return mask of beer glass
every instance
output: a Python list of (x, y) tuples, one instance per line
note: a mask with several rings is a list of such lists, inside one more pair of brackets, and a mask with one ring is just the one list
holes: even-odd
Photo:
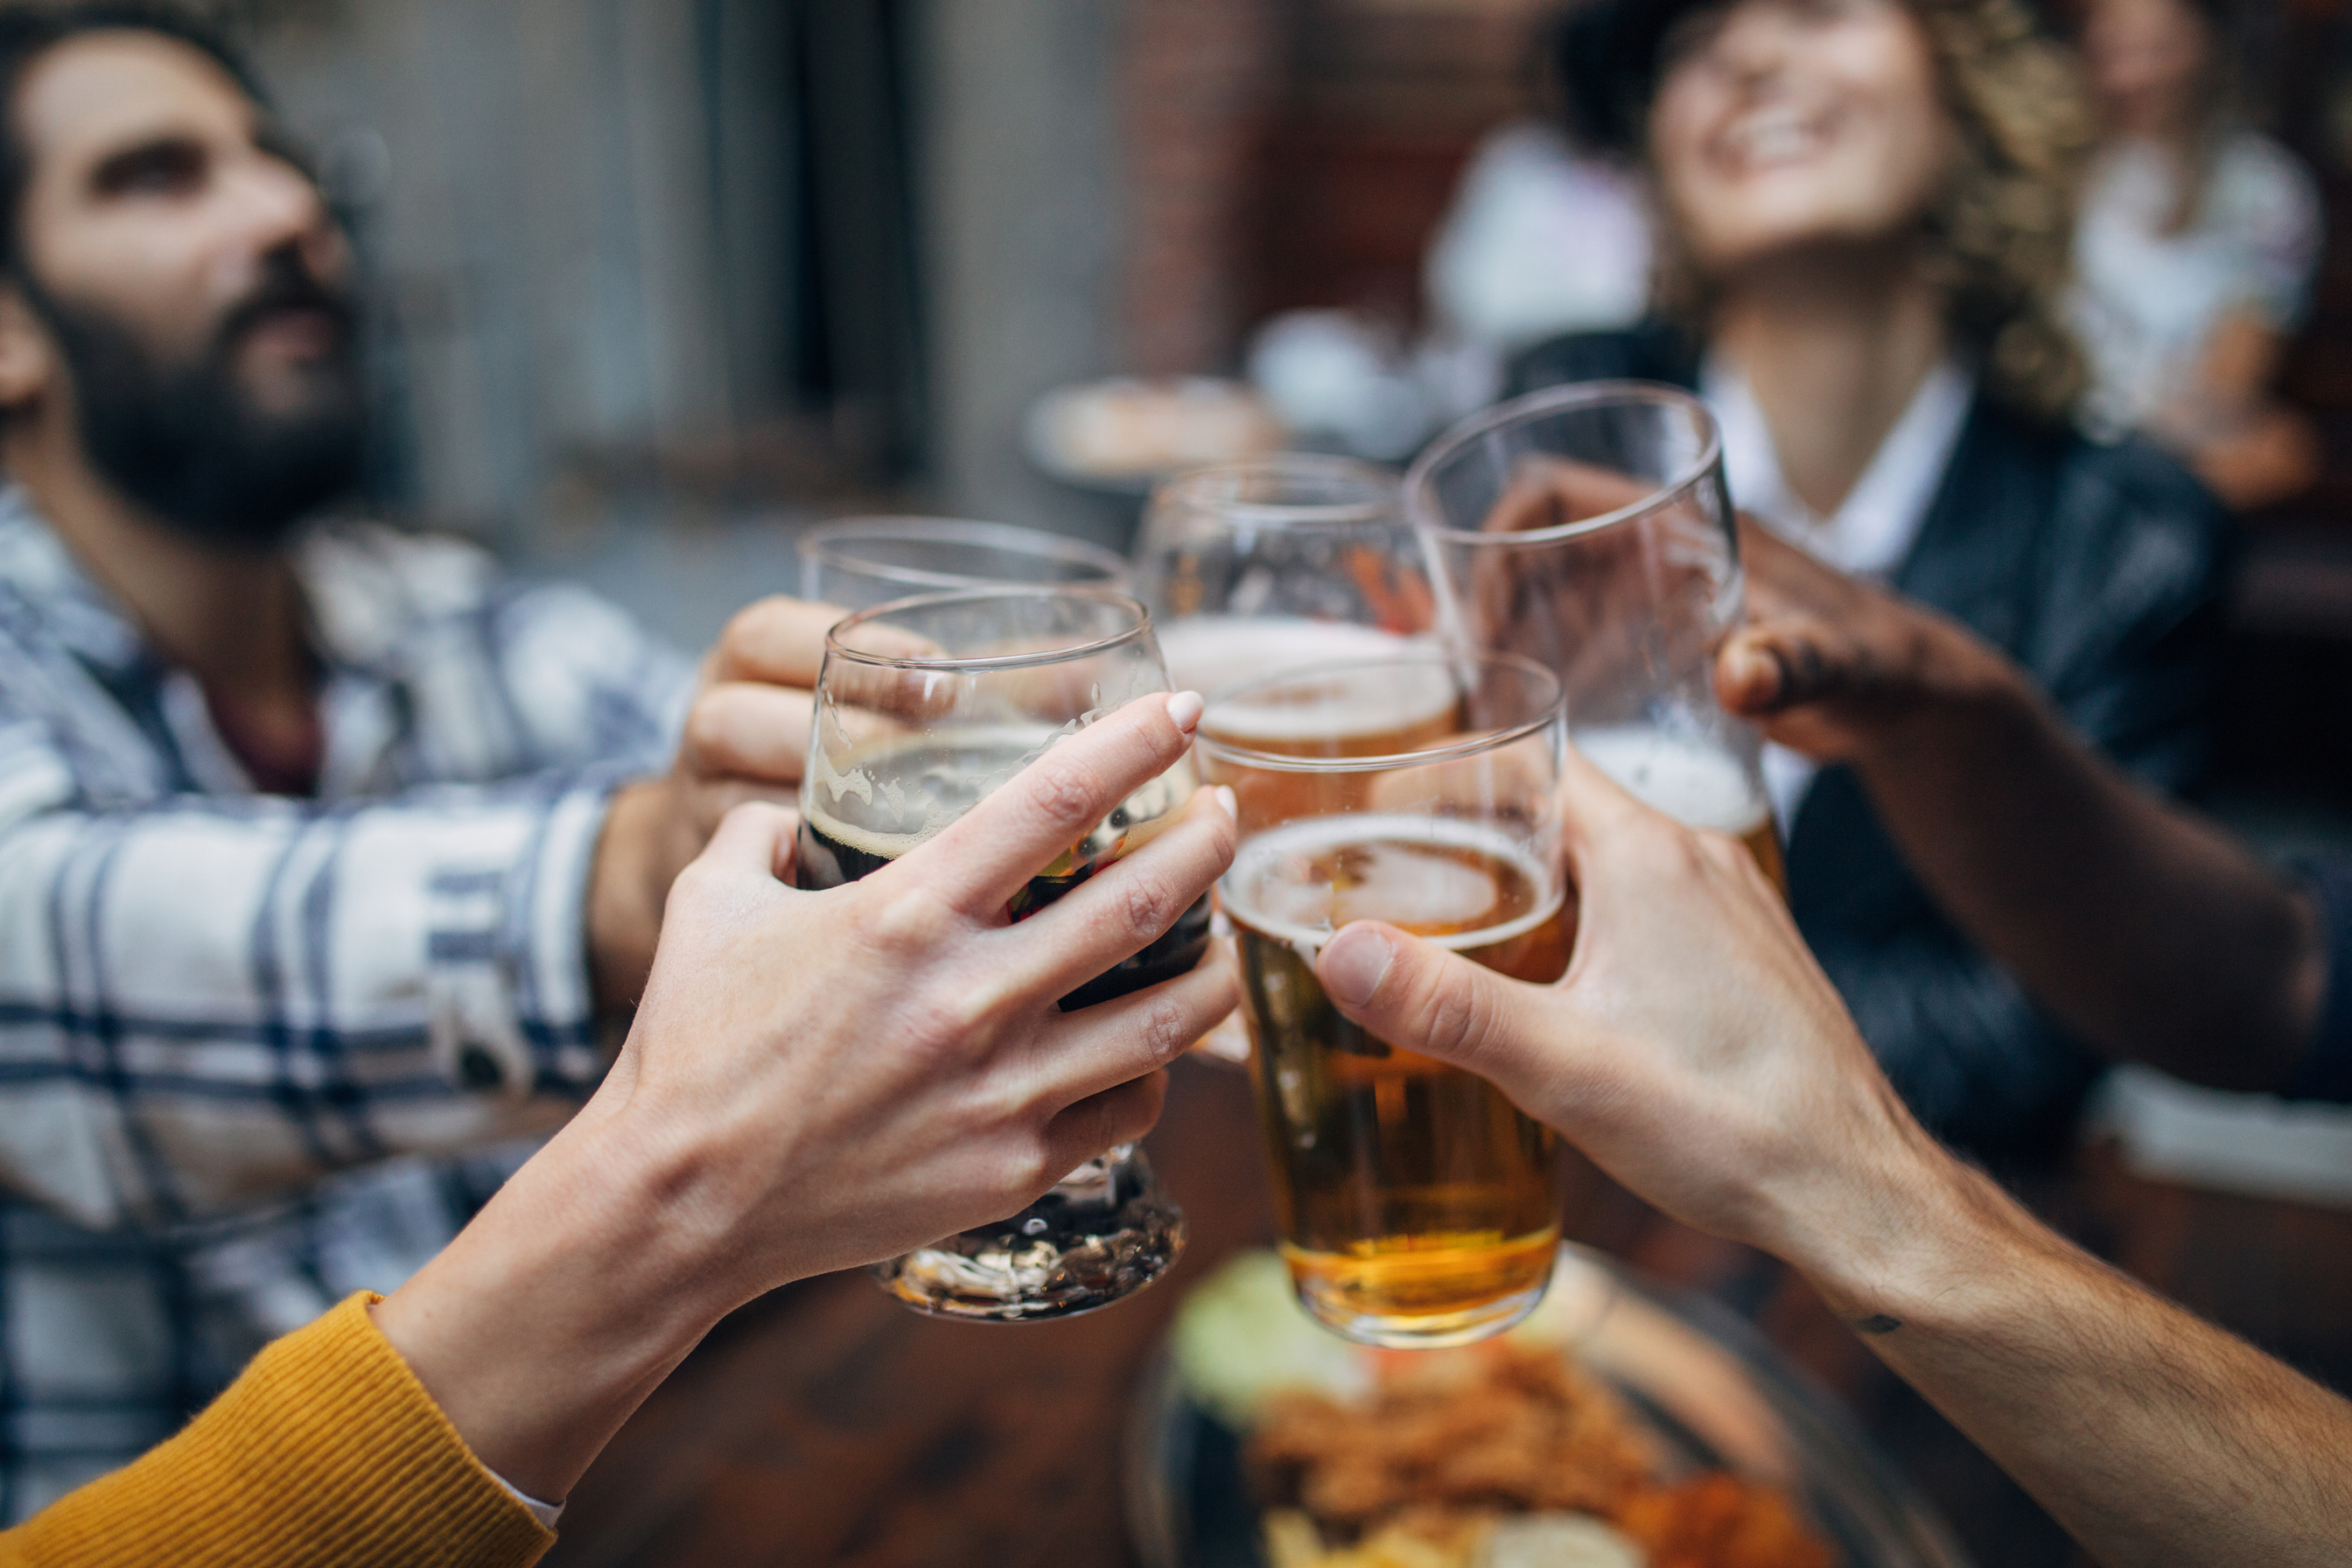
[[(1554, 791), (1565, 745), (1559, 682), (1544, 668), (1514, 656), (1425, 651), (1291, 671), (1225, 690), (1227, 709), (1280, 718), (1289, 743), (1269, 750), (1203, 731), (1198, 748), (1205, 779), (1234, 788), (1243, 841), (1216, 896), (1234, 934), (1285, 1256), (1300, 1301), (1317, 1320), (1353, 1341), (1402, 1349), (1464, 1343), (1499, 1331), (1534, 1309), (1547, 1287), (1559, 1238), (1559, 1148), (1555, 1136), (1483, 1079), (1375, 1038), (1345, 1019), (1322, 991), (1313, 965), (1324, 943), (1352, 920), (1382, 919), (1516, 978), (1549, 983), (1565, 973), (1574, 941), (1574, 901), (1563, 875)], [(1360, 751), (1367, 710), (1386, 706), (1393, 751)], [(1448, 695), (1446, 723), (1433, 733), (1420, 716), (1433, 687)]]
[(1150, 611), (1173, 677), (1181, 687), (1211, 695), (1230, 683), (1303, 663), (1397, 653), (1405, 640), (1433, 632), (1436, 602), (1421, 549), (1403, 514), (1395, 471), (1345, 458), (1286, 453), (1189, 471), (1156, 487), (1136, 550), (1137, 593)]
[[(831, 630), (819, 674), (797, 848), (798, 883), (806, 889), (835, 886), (874, 872), (938, 833), (1066, 736), (1138, 697), (1171, 689), (1146, 612), (1134, 600), (1101, 591), (998, 588), (908, 598), (849, 616)], [(1024, 1212), (876, 1266), (876, 1278), (907, 1305), (935, 1316), (1012, 1321), (1060, 1318), (1105, 1305), (1148, 1285), (1173, 1262), (1184, 1237), (1182, 1213), (1162, 1196), (1142, 1151), (1123, 1145), (1079, 1168)], [(1196, 786), (1189, 759), (1138, 792), (1031, 880), (1009, 908), (1015, 921), (1037, 912), (1172, 821)], [(1207, 946), (1210, 900), (1204, 896), (1159, 940), (1061, 1000), (1066, 1011), (1113, 998), (1189, 972)]]
[(1738, 836), (1774, 881), (1785, 885), (1780, 847), (1762, 777), (1759, 732), (1723, 711), (1713, 691), (1713, 656), (1740, 616), (1744, 582), (1715, 420), (1697, 399), (1677, 389), (1631, 381), (1556, 387), (1515, 400), (1459, 425), (1423, 453), (1404, 481), (1408, 508), (1428, 549), (1448, 633), (1471, 647), (1522, 653), (1558, 672), (1565, 689), (1572, 742), (1585, 757), (1639, 799), (1686, 824)]
[[(1224, 686), (1297, 665), (1337, 658), (1391, 656), (1433, 634), (1436, 602), (1418, 541), (1403, 515), (1399, 475), (1389, 468), (1334, 456), (1281, 453), (1190, 470), (1156, 486), (1137, 547), (1137, 592), (1150, 609), (1176, 684), (1212, 697)], [(1248, 1059), (1247, 1037), (1237, 1018), (1229, 1018), (1197, 1044), (1197, 1056), (1230, 1066)]]
[(1088, 587), (1125, 592), (1129, 579), (1127, 563), (1118, 556), (1087, 542), (1044, 531), (1003, 524), (955, 519), (895, 516), (847, 519), (809, 530), (799, 538), (800, 596), (856, 610), (918, 595), (1006, 585)]

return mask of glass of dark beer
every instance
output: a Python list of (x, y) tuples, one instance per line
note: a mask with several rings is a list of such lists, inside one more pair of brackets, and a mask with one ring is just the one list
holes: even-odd
[(1124, 559), (1094, 544), (1042, 531), (993, 522), (916, 516), (850, 518), (808, 530), (798, 540), (801, 597), (858, 611), (912, 595), (996, 586), (1025, 585), (1127, 590), (1129, 573)]
[[(798, 881), (803, 888), (830, 888), (867, 875), (926, 841), (1067, 735), (1139, 696), (1171, 689), (1147, 614), (1136, 601), (1106, 591), (996, 588), (908, 598), (847, 617), (831, 630), (819, 676), (797, 848)], [(1174, 1261), (1185, 1237), (1182, 1213), (1164, 1197), (1140, 1149), (1123, 1145), (1084, 1165), (1024, 1212), (876, 1266), (876, 1278), (905, 1304), (933, 1316), (1004, 1321), (1041, 1321), (1099, 1308), (1149, 1285)], [(1014, 921), (1041, 910), (1171, 823), (1196, 787), (1189, 759), (1138, 792), (1034, 878), (1009, 907)], [(1062, 999), (1065, 1011), (1111, 999), (1188, 973), (1208, 945), (1210, 910), (1205, 896), (1159, 940)]]
[[(1216, 895), (1234, 934), (1285, 1253), (1301, 1303), (1320, 1321), (1355, 1341), (1401, 1349), (1460, 1344), (1499, 1331), (1532, 1310), (1546, 1290), (1559, 1238), (1559, 1147), (1554, 1135), (1481, 1078), (1375, 1038), (1341, 1016), (1321, 988), (1313, 965), (1323, 944), (1353, 920), (1384, 920), (1518, 979), (1548, 983), (1565, 973), (1574, 942), (1576, 907), (1562, 868), (1555, 787), (1566, 742), (1559, 682), (1539, 664), (1507, 655), (1452, 656), (1430, 650), (1283, 673), (1223, 693), (1228, 724), (1198, 743), (1205, 779), (1235, 789), (1243, 843)], [(1446, 698), (1441, 726), (1428, 716), (1433, 691)]]
[(1643, 383), (1601, 382), (1545, 390), (1472, 417), (1430, 446), (1405, 478), (1406, 505), (1429, 550), (1448, 631), (1472, 647), (1511, 651), (1537, 659), (1561, 676), (1578, 751), (1637, 798), (1687, 825), (1739, 837), (1769, 877), (1784, 885), (1781, 855), (1755, 728), (1725, 713), (1713, 694), (1714, 653), (1741, 616), (1745, 584), (1716, 422), (1702, 403), (1681, 389)]

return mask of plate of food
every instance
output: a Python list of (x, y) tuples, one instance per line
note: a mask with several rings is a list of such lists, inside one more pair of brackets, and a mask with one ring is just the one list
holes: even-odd
[(1316, 1326), (1295, 1303), (1286, 1265), (1271, 1252), (1244, 1254), (1192, 1292), (1134, 1414), (1128, 1455), (1129, 1520), (1145, 1568), (1969, 1568), (1948, 1530), (1840, 1413), (1748, 1325), (1716, 1306), (1654, 1289), (1601, 1255), (1566, 1246), (1544, 1305), (1506, 1335), (1456, 1351), (1389, 1352), (1351, 1344)]

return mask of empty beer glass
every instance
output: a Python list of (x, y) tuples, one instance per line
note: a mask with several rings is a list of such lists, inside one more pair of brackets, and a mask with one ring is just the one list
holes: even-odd
[(1557, 671), (1565, 689), (1572, 742), (1587, 758), (1638, 798), (1688, 825), (1739, 836), (1775, 883), (1785, 882), (1780, 844), (1761, 773), (1759, 734), (1721, 710), (1713, 689), (1713, 656), (1742, 612), (1743, 577), (1716, 423), (1699, 400), (1673, 387), (1620, 381), (1568, 386), (1525, 396), (1466, 421), (1429, 447), (1406, 478), (1407, 506), (1428, 548), (1449, 632), (1472, 647), (1521, 653)]
[(1129, 575), (1125, 560), (1093, 544), (1037, 530), (966, 520), (905, 516), (852, 518), (810, 529), (800, 537), (800, 596), (855, 610), (913, 595), (1003, 585), (1066, 586), (1125, 592)]
[[(1096, 591), (997, 589), (915, 597), (849, 616), (831, 631), (820, 672), (796, 855), (800, 886), (824, 889), (868, 875), (931, 837), (1068, 734), (1139, 696), (1171, 689), (1145, 611), (1131, 598)], [(908, 1306), (939, 1316), (1003, 1321), (1069, 1316), (1121, 1299), (1154, 1280), (1173, 1262), (1184, 1238), (1182, 1214), (1163, 1197), (1141, 1151), (1121, 1146), (1080, 1168), (1024, 1212), (877, 1266), (877, 1279)], [(1182, 807), (1196, 785), (1190, 760), (1147, 785), (1031, 880), (1008, 909), (1015, 921), (1044, 909), (1157, 831)], [(1204, 897), (1158, 941), (1061, 1000), (1066, 1011), (1113, 998), (1188, 973), (1207, 947), (1210, 901)]]
[[(1318, 667), (1227, 689), (1223, 706), (1247, 717), (1198, 745), (1205, 778), (1234, 788), (1243, 841), (1216, 896), (1234, 930), (1285, 1254), (1301, 1302), (1318, 1320), (1354, 1341), (1403, 1349), (1462, 1343), (1501, 1331), (1533, 1309), (1547, 1287), (1559, 1238), (1559, 1147), (1554, 1135), (1483, 1079), (1370, 1037), (1338, 1013), (1313, 967), (1323, 944), (1353, 920), (1384, 920), (1518, 979), (1549, 983), (1566, 972), (1575, 935), (1574, 899), (1563, 875), (1554, 791), (1565, 744), (1558, 679), (1523, 658), (1423, 652)], [(1381, 753), (1360, 751), (1358, 739), (1376, 728), (1391, 743)], [(1276, 749), (1234, 738), (1278, 730), (1286, 739)], [(1431, 694), (1442, 697), (1442, 722), (1429, 722)]]

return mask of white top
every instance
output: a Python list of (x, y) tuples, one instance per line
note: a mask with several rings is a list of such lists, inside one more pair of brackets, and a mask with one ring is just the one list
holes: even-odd
[(2123, 142), (2101, 157), (2087, 188), (2076, 232), (2073, 321), (2093, 362), (2095, 386), (2090, 411), (2095, 424), (2119, 430), (2137, 425), (2185, 384), (2216, 322), (2233, 310), (2247, 310), (2275, 331), (2292, 331), (2307, 308), (2324, 236), (2319, 197), (2310, 174), (2288, 151), (2253, 132), (2238, 132), (2221, 145), (2199, 212), (2186, 229), (2171, 236), (2159, 232), (2178, 199), (2176, 168), (2168, 153), (2146, 142)]
[[(1791, 491), (1781, 471), (1769, 426), (1742, 374), (1712, 355), (1702, 372), (1701, 393), (1720, 427), (1727, 479), (1734, 503), (1777, 534), (1844, 573), (1883, 581), (1893, 575), (1916, 542), (1960, 437), (1977, 387), (1972, 371), (1949, 358), (1930, 371), (1836, 513), (1824, 519)], [(1791, 826), (1816, 766), (1787, 747), (1767, 744), (1763, 759), (1766, 784), (1784, 834)]]
[(1648, 303), (1652, 255), (1650, 217), (1636, 178), (1617, 165), (1579, 154), (1558, 131), (1538, 121), (1508, 122), (1488, 135), (1475, 153), (1426, 259), (1426, 282), (1437, 318), (1464, 337), (1510, 352), (1561, 332), (1629, 325), (1640, 318)]

